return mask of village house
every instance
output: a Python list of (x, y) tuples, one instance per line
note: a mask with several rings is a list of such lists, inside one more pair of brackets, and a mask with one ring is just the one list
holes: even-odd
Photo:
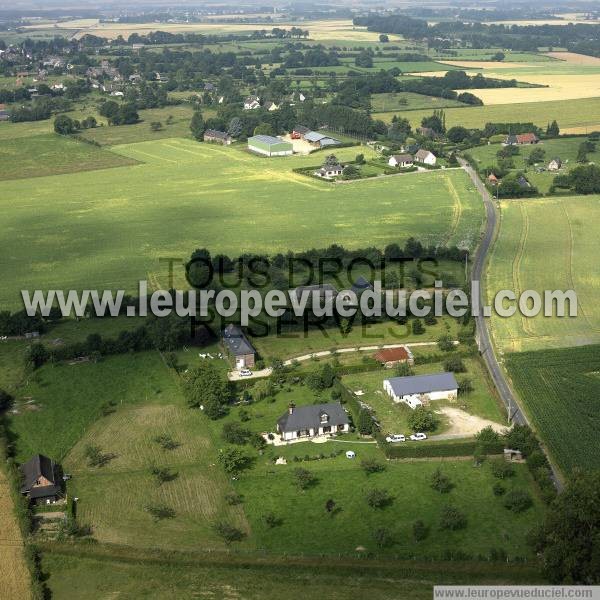
[(437, 137), (437, 135), (435, 131), (431, 128), (427, 127), (419, 127), (416, 129), (416, 133), (424, 137), (430, 138), (433, 139)]
[(386, 368), (391, 368), (399, 364), (404, 363), (411, 365), (414, 364), (414, 357), (408, 347), (402, 346), (403, 347), (391, 348), (383, 348), (374, 354), (373, 358), (382, 364)]
[(342, 175), (344, 167), (339, 163), (335, 164), (329, 164), (325, 163), (319, 170), (314, 173), (316, 175), (323, 178), (330, 179)]
[(255, 366), (255, 361), (256, 351), (240, 327), (234, 324), (228, 324), (223, 331), (222, 340), (223, 344), (226, 350), (235, 360), (235, 368), (239, 370), (246, 368), (251, 368)]
[(264, 105), (264, 107), (266, 110), (271, 112), (279, 109), (279, 105), (278, 105), (271, 101), (267, 101)]
[(298, 407), (290, 404), (288, 411), (277, 422), (277, 431), (280, 435), (282, 441), (291, 441), (319, 436), (329, 436), (349, 431), (349, 416), (339, 402), (328, 403)]
[(232, 137), (225, 132), (211, 129), (208, 129), (204, 131), (203, 140), (206, 142), (210, 142), (219, 143), (225, 145), (230, 145), (232, 142)]
[(391, 397), (394, 402), (398, 403), (403, 402), (413, 409), (435, 400), (451, 400), (457, 398), (458, 390), (458, 385), (453, 373), (445, 372), (428, 375), (423, 375), (399, 377), (383, 380), (383, 389)]
[(21, 493), (29, 499), (33, 504), (49, 504), (58, 500), (61, 495), (61, 487), (58, 482), (57, 465), (49, 458), (40, 454), (33, 456), (30, 460), (20, 466), (23, 482), (21, 488)]
[(390, 156), (388, 161), (388, 165), (394, 167), (403, 168), (412, 167), (414, 163), (413, 158), (410, 154), (398, 154)]
[(416, 153), (414, 157), (415, 162), (416, 162), (433, 166), (436, 164), (437, 159), (435, 155), (431, 152), (427, 150), (423, 149), (419, 149)]
[(492, 185), (497, 185), (499, 180), (498, 179), (495, 175), (494, 173), (490, 173), (487, 178), (487, 181)]
[(260, 98), (256, 96), (248, 96), (244, 101), (244, 107), (243, 105), (244, 110), (254, 110), (260, 108)]
[(562, 162), (560, 158), (556, 157), (549, 162), (547, 169), (550, 171), (558, 171), (562, 166)]
[(523, 133), (525, 134), (508, 135), (505, 139), (504, 145), (519, 145), (536, 144), (539, 142), (539, 138), (533, 133)]

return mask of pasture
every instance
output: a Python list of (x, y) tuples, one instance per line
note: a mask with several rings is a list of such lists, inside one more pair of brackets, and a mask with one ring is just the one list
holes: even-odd
[(408, 92), (403, 92), (399, 93), (387, 93), (375, 94), (371, 95), (372, 113), (387, 112), (394, 110), (402, 111), (409, 110), (418, 110), (427, 109), (432, 110), (441, 108), (458, 107), (464, 107), (464, 104), (457, 101)]
[[(273, 252), (326, 246), (335, 242), (353, 248), (401, 243), (413, 235), (426, 244), (447, 243), (475, 247), (483, 219), (481, 200), (465, 173), (459, 170), (436, 171), (335, 185), (312, 180), (293, 172), (292, 168), (316, 164), (317, 156), (271, 159), (252, 156), (242, 146), (225, 148), (181, 139), (166, 139), (111, 148), (123, 157), (143, 163), (134, 166), (0, 183), (0, 205), (5, 219), (0, 247), (6, 266), (0, 300), (5, 307), (19, 304), (18, 289), (72, 289), (119, 288), (135, 292), (138, 279), (149, 278), (154, 284), (165, 283), (166, 267), (158, 262), (163, 257), (186, 259), (194, 248), (206, 246), (214, 253)], [(365, 146), (335, 150), (341, 160), (353, 159), (358, 152), (373, 156)]]
[(529, 319), (518, 312), (510, 318), (491, 317), (491, 329), (496, 345), (503, 353), (596, 343), (600, 342), (600, 311), (596, 301), (600, 288), (596, 259), (598, 248), (598, 235), (590, 223), (596, 223), (600, 217), (600, 196), (572, 196), (521, 201), (511, 200), (501, 202), (501, 220), (499, 234), (490, 258), (487, 275), (488, 302), (498, 290), (511, 289), (518, 293), (531, 289), (543, 294), (544, 290), (575, 290), (577, 294), (578, 317), (546, 317), (542, 314)]
[[(449, 547), (455, 552), (486, 555), (491, 548), (504, 549), (510, 557), (530, 557), (530, 551), (525, 540), (527, 531), (537, 523), (542, 509), (537, 499), (533, 508), (519, 515), (510, 514), (491, 490), (495, 480), (488, 465), (474, 469), (472, 460), (456, 461), (388, 461), (384, 471), (367, 476), (361, 468), (359, 460), (377, 456), (374, 446), (332, 442), (324, 445), (302, 444), (285, 449), (301, 455), (322, 452), (327, 456), (335, 446), (343, 450), (351, 449), (356, 452), (357, 459), (349, 460), (343, 455), (299, 464), (316, 475), (317, 482), (305, 490), (299, 490), (294, 481), (293, 471), (299, 463), (278, 466), (266, 461), (259, 462), (256, 468), (241, 477), (234, 487), (244, 498), (244, 509), (251, 526), (256, 546), (279, 553), (286, 552), (293, 546), (295, 552), (311, 555), (354, 554), (359, 546), (382, 556), (441, 558)], [(453, 504), (467, 515), (467, 529), (452, 532), (439, 530), (439, 522), (442, 506)], [(393, 498), (386, 508), (376, 509), (370, 507), (365, 498), (367, 491), (374, 488), (386, 489)], [(431, 476), (438, 467), (447, 475), (455, 486), (449, 494), (441, 494), (430, 487)], [(525, 465), (518, 465), (514, 476), (507, 481), (507, 489), (531, 489), (531, 479)], [(412, 524), (418, 519), (422, 519), (430, 531), (429, 537), (415, 544), (412, 535)], [(391, 544), (383, 548), (376, 546), (374, 532), (383, 528), (389, 533)], [(273, 527), (266, 526), (264, 516), (270, 512), (280, 519), (280, 525)], [(333, 499), (338, 509), (333, 515), (324, 508), (328, 499)]]
[(541, 351), (509, 354), (506, 359), (506, 366), (518, 393), (550, 453), (566, 474), (575, 468), (590, 469), (600, 469), (600, 449), (598, 443), (600, 429), (600, 345), (592, 345), (573, 348), (550, 349)]

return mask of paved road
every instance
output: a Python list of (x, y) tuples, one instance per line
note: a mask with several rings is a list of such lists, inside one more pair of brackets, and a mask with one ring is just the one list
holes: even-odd
[[(476, 335), (479, 349), (500, 396), (507, 410), (508, 419), (514, 423), (524, 425), (529, 423), (527, 418), (517, 402), (504, 373), (498, 362), (494, 349), (485, 317), (481, 313), (475, 317), (476, 325)], [(473, 168), (463, 159), (458, 158), (460, 163), (482, 196), (486, 212), (486, 229), (473, 261), (471, 272), (471, 281), (480, 283), (479, 294), (479, 301), (480, 307), (484, 307), (483, 279), (484, 269), (488, 253), (493, 243), (498, 216), (494, 200)], [(552, 464), (553, 478), (556, 486), (560, 490), (562, 486), (557, 470)]]

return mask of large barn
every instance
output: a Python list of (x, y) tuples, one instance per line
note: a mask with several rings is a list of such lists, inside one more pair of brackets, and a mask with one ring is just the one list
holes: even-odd
[(267, 135), (258, 135), (248, 138), (248, 149), (253, 152), (266, 156), (287, 156), (293, 154), (293, 147), (292, 143), (285, 141), (280, 138)]

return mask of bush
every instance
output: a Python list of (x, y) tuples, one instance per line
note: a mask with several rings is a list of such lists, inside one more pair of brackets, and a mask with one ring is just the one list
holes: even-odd
[(374, 533), (373, 536), (376, 543), (379, 548), (385, 548), (390, 546), (394, 544), (394, 540), (392, 534), (388, 529), (384, 528), (377, 528)]
[(218, 522), (213, 525), (213, 529), (217, 535), (223, 539), (227, 545), (235, 541), (242, 541), (245, 537), (245, 533), (228, 523), (224, 522)]
[(452, 356), (447, 358), (444, 362), (444, 370), (448, 372), (459, 373), (463, 373), (467, 370), (461, 357), (459, 356)]
[(171, 508), (167, 506), (162, 504), (156, 505), (149, 505), (145, 507), (146, 512), (150, 513), (153, 518), (155, 522), (165, 519), (175, 517), (175, 511)]
[(448, 476), (442, 473), (439, 468), (432, 474), (431, 484), (431, 488), (441, 493), (448, 493), (452, 490), (453, 485)]
[(499, 479), (506, 479), (512, 477), (515, 473), (513, 465), (503, 459), (497, 459), (490, 462), (492, 472), (493, 476)]
[(241, 504), (243, 501), (243, 497), (242, 495), (235, 492), (230, 492), (225, 495), (225, 500), (226, 504), (232, 506)]
[(495, 496), (501, 496), (505, 494), (506, 490), (504, 486), (499, 482), (494, 483), (494, 484), (492, 489)]
[(293, 473), (295, 480), (296, 484), (300, 490), (305, 490), (311, 487), (316, 484), (318, 480), (315, 475), (306, 469), (302, 468), (296, 468)]
[(263, 519), (268, 528), (273, 528), (279, 526), (283, 523), (283, 520), (279, 517), (277, 517), (274, 513), (270, 512), (265, 515), (264, 515)]
[(416, 542), (421, 541), (427, 538), (429, 532), (428, 528), (422, 520), (418, 520), (413, 523), (413, 537)]
[(224, 425), (222, 429), (222, 436), (224, 440), (231, 444), (242, 445), (246, 444), (252, 434), (250, 430), (243, 428), (238, 422), (229, 422)]
[(446, 334), (438, 339), (438, 348), (444, 352), (448, 352), (454, 350), (455, 346), (451, 337)]
[(530, 508), (533, 504), (531, 497), (526, 491), (518, 489), (507, 492), (502, 504), (508, 509), (515, 513), (520, 513)]
[(374, 459), (363, 459), (361, 462), (361, 466), (367, 475), (384, 471), (386, 467), (384, 464)]
[(467, 519), (465, 514), (460, 511), (455, 507), (447, 505), (442, 510), (440, 521), (440, 528), (444, 530), (459, 530), (467, 527)]
[(408, 418), (408, 426), (415, 432), (426, 432), (435, 430), (437, 426), (437, 420), (435, 414), (430, 410), (424, 407), (419, 407), (412, 411)]
[(393, 497), (384, 489), (374, 488), (367, 493), (366, 498), (367, 502), (370, 507), (380, 509), (385, 507), (392, 503)]

